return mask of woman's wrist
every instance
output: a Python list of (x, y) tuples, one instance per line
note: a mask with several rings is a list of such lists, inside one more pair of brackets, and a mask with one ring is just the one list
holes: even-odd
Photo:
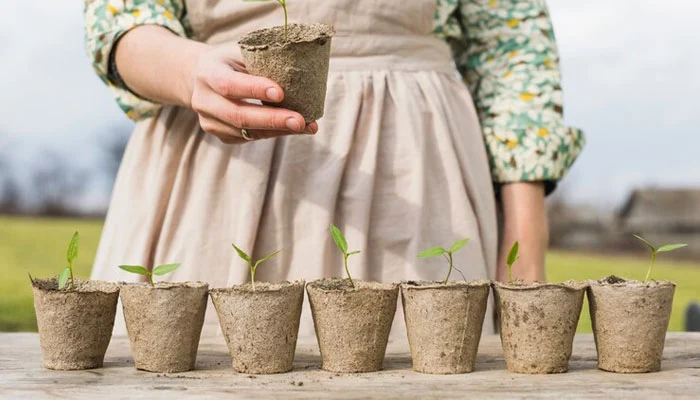
[[(183, 38), (175, 34), (166, 28), (155, 25), (142, 25), (134, 28), (125, 34), (120, 39), (114, 52), (117, 70), (125, 85), (138, 96), (151, 101), (159, 103), (190, 107), (193, 88), (194, 75), (199, 57), (211, 48), (206, 44)], [(143, 68), (144, 64), (148, 64), (149, 68)]]

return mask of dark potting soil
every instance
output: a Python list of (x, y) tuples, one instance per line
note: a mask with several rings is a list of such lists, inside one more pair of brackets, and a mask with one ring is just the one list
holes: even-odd
[(328, 278), (326, 279), (322, 279), (311, 282), (309, 285), (318, 289), (328, 291), (346, 291), (369, 290), (388, 290), (392, 289), (397, 285), (370, 281), (364, 281), (355, 279), (353, 280), (355, 287), (353, 288), (350, 283), (349, 279), (341, 278)]

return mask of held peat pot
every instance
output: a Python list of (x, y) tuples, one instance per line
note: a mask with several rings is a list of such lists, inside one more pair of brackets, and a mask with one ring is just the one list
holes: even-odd
[(145, 283), (137, 284), (122, 284), (120, 297), (121, 297), (126, 325), (136, 369), (154, 372), (182, 372), (194, 369), (197, 351), (206, 308), (208, 284), (200, 282), (168, 283), (159, 281), (153, 287)]
[(382, 369), (388, 339), (397, 305), (398, 285), (354, 280), (355, 288), (351, 286), (348, 280), (335, 278), (317, 280), (309, 283), (307, 287), (317, 339), (319, 344), (322, 362), (322, 369), (333, 372), (351, 373), (356, 372), (373, 372)]
[(424, 373), (437, 374), (453, 374), (473, 372), (487, 305), (490, 283), (486, 281), (464, 282), (450, 282), (446, 284), (439, 282), (410, 282), (401, 283), (402, 302), (413, 366), (413, 370)]
[(35, 308), (42, 352), (44, 368), (59, 370), (77, 370), (102, 367), (106, 350), (111, 339), (120, 287), (116, 284), (100, 281), (83, 281), (75, 278), (75, 288), (58, 290), (58, 279), (32, 279)]
[(253, 75), (265, 77), (277, 82), (285, 92), (283, 102), (266, 104), (272, 106), (286, 108), (300, 113), (308, 124), (323, 117), (329, 66), (331, 39), (334, 33), (333, 26), (324, 24), (289, 24), (286, 38), (284, 26), (253, 31), (242, 38), (239, 43), (247, 70)]
[(232, 360), (233, 369), (238, 372), (252, 374), (271, 374), (292, 371), (304, 294), (305, 281), (275, 283), (257, 282), (254, 291), (251, 284), (240, 285), (229, 288), (211, 289), (210, 294), (220, 321), (220, 325), (226, 340)]
[(587, 283), (570, 281), (562, 283), (507, 284), (495, 282), (494, 287), (499, 316), (500, 334), (507, 368), (510, 372), (532, 374), (562, 373), (567, 371), (572, 349), (573, 341), (581, 310)]
[(674, 282), (658, 281), (641, 282), (612, 276), (598, 281), (591, 281), (587, 291), (590, 313), (598, 356), (598, 368), (609, 372), (630, 373), (654, 372), (660, 370), (663, 349), (671, 312), (675, 286)]

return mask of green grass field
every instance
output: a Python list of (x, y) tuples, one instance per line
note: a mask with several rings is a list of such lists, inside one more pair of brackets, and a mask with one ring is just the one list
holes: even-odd
[[(76, 270), (77, 276), (88, 276), (94, 258), (103, 222), (96, 220), (31, 219), (23, 218), (0, 217), (0, 331), (36, 331), (31, 288), (27, 276), (27, 271), (36, 277), (45, 277), (57, 274), (65, 265), (65, 254), (67, 245), (73, 231), (78, 230), (81, 235), (81, 245)], [(548, 255), (547, 272), (549, 281), (596, 279), (612, 274), (630, 278), (643, 279), (646, 269), (646, 260), (641, 258), (576, 254), (556, 251)], [(700, 300), (700, 263), (664, 261), (662, 256), (652, 274), (655, 279), (668, 279), (678, 283), (669, 330), (682, 331), (684, 309), (691, 299)], [(591, 332), (587, 306), (584, 305), (578, 331)]]

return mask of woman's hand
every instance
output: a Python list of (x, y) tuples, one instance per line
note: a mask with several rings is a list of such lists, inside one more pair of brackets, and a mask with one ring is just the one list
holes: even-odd
[(190, 104), (192, 109), (198, 113), (200, 124), (203, 130), (216, 136), (223, 142), (231, 144), (242, 143), (248, 141), (242, 136), (241, 129), (246, 129), (249, 137), (253, 140), (299, 134), (315, 134), (319, 126), (314, 122), (307, 126), (300, 114), (289, 110), (252, 103), (248, 99), (270, 102), (279, 102), (285, 97), (281, 87), (270, 79), (249, 75), (230, 46), (212, 49), (200, 55), (193, 72), (193, 86)]
[[(306, 125), (301, 114), (289, 110), (261, 105), (259, 101), (278, 102), (285, 96), (280, 86), (268, 79), (247, 74), (236, 47), (231, 45), (216, 47), (180, 37), (165, 28), (154, 25), (141, 25), (127, 32), (119, 41), (116, 50), (117, 69), (129, 88), (142, 97), (163, 104), (171, 104), (191, 108), (198, 112), (200, 124), (205, 131), (216, 136), (225, 143), (246, 143), (240, 129), (245, 128), (252, 139), (262, 139), (297, 134), (315, 134), (319, 128), (316, 122)], [(245, 100), (259, 100), (257, 105)]]
[(545, 204), (544, 184), (537, 182), (505, 183), (501, 189), (502, 209), (503, 220), (501, 244), (498, 257), (497, 276), (497, 281), (507, 281), (507, 273), (506, 260), (509, 249), (516, 240), (520, 242), (520, 259), (514, 266), (512, 271), (513, 277), (528, 282), (545, 280), (544, 262), (549, 240), (549, 234)]

